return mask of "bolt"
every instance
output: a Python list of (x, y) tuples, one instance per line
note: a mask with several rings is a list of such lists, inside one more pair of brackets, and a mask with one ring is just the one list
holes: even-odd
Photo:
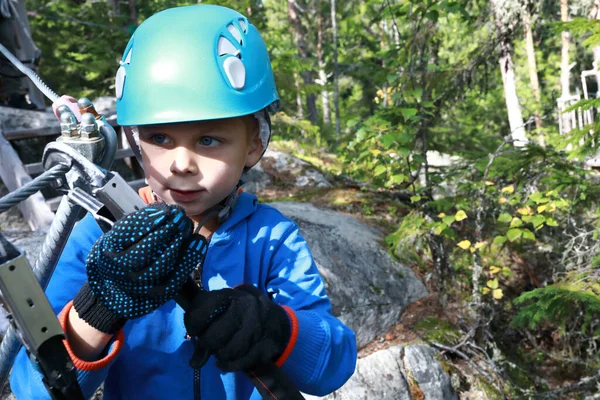
[(76, 118), (68, 106), (64, 105), (58, 106), (57, 113), (59, 114), (60, 118), (61, 135), (65, 137), (74, 137), (78, 136), (78, 126)]
[(97, 124), (93, 114), (89, 113), (82, 114), (81, 127), (81, 138), (86, 139), (94, 139), (99, 137), (99, 133)]

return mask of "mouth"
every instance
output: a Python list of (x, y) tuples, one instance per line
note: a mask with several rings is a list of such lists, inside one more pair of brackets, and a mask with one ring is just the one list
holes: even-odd
[(195, 200), (205, 191), (203, 189), (197, 190), (181, 190), (170, 188), (168, 188), (174, 200), (178, 202), (187, 202)]

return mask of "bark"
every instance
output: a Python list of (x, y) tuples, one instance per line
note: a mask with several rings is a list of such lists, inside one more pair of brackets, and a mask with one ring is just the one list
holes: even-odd
[[(528, 10), (524, 10), (523, 15), (523, 24), (525, 33), (526, 49), (531, 89), (534, 95), (536, 102), (536, 110), (534, 114), (537, 129), (542, 128), (542, 121), (540, 118), (539, 109), (541, 102), (541, 96), (537, 70), (537, 65), (535, 55), (535, 51), (530, 19), (530, 14)], [(540, 133), (539, 140), (541, 146), (545, 148), (545, 140), (544, 135)]]
[(338, 137), (341, 135), (340, 119), (339, 104), (339, 95), (338, 72), (338, 59), (337, 36), (337, 25), (336, 4), (336, 0), (331, 0), (331, 18), (333, 41), (333, 71), (334, 93), (334, 101), (336, 133)]
[[(569, 58), (569, 45), (570, 35), (568, 31), (563, 31), (561, 35), (562, 40), (561, 47), (561, 74), (560, 78), (561, 86), (561, 97), (566, 100), (570, 95), (570, 86), (569, 77), (570, 73)], [(562, 133), (568, 133), (572, 128), (572, 122), (570, 118), (570, 113), (561, 114), (562, 126)], [(568, 0), (560, 0), (561, 22), (568, 22)]]
[[(297, 48), (300, 58), (304, 61), (308, 59), (308, 54), (305, 40), (304, 39), (300, 17), (296, 9), (295, 0), (288, 0), (288, 17), (294, 29)], [(318, 121), (317, 117), (316, 100), (315, 95), (311, 93), (306, 95), (306, 102), (308, 113), (308, 117), (312, 124), (316, 125)], [(313, 79), (311, 71), (305, 69), (301, 74), (304, 84), (309, 85), (313, 84)]]
[(130, 21), (131, 25), (136, 26), (138, 26), (138, 18), (136, 8), (135, 0), (128, 0), (129, 11)]
[[(591, 12), (590, 19), (600, 19), (600, 0), (595, 0), (594, 5)], [(597, 70), (600, 63), (600, 46), (595, 46), (593, 49), (593, 54), (594, 66)], [(596, 74), (597, 89), (596, 98), (600, 98), (600, 74)]]
[(295, 72), (294, 75), (294, 79), (296, 90), (297, 115), (298, 119), (304, 119), (303, 104), (302, 98), (301, 94), (300, 79), (299, 75)]
[(323, 122), (326, 124), (331, 124), (331, 115), (329, 93), (326, 88), (327, 82), (327, 77), (325, 69), (325, 64), (323, 50), (323, 18), (320, 1), (319, 0), (317, 7), (317, 53), (319, 72), (319, 83), (323, 86), (323, 90), (321, 92), (321, 97), (323, 112)]
[(499, 61), (502, 77), (510, 130), (514, 146), (521, 147), (525, 145), (527, 141), (524, 126), (520, 105), (516, 90), (514, 68), (511, 55), (512, 45), (510, 37), (511, 29), (506, 26), (508, 22), (507, 18), (502, 18), (502, 14), (505, 10), (499, 0), (491, 0), (494, 16), (500, 44), (500, 52)]

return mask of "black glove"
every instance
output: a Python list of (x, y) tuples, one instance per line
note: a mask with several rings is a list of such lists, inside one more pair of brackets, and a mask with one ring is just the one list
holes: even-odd
[(136, 318), (149, 313), (174, 297), (181, 289), (195, 267), (203, 263), (208, 245), (206, 239), (199, 235), (193, 234), (193, 223), (179, 206), (167, 205), (163, 203), (153, 203), (143, 209), (128, 215), (119, 221), (94, 244), (87, 258), (86, 265), (88, 280), (74, 299), (73, 305), (80, 317), (95, 328), (106, 333), (112, 334), (118, 331), (128, 319)]
[(285, 310), (267, 297), (260, 290), (246, 283), (233, 289), (224, 289), (213, 291), (202, 291), (195, 297), (190, 308), (184, 315), (184, 321), (188, 334), (197, 338), (193, 356), (190, 361), (190, 367), (197, 369), (204, 365), (212, 353), (215, 357), (219, 368), (224, 371), (235, 371), (244, 370), (274, 361), (283, 353), (291, 335), (291, 327), (290, 320)]

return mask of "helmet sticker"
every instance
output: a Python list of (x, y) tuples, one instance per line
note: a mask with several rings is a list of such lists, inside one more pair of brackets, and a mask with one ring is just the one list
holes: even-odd
[(224, 60), (223, 67), (228, 78), (231, 84), (234, 88), (238, 90), (242, 89), (245, 85), (246, 71), (245, 67), (240, 59), (236, 57), (229, 57)]
[(130, 48), (126, 56), (124, 61), (120, 61), (120, 66), (117, 72), (115, 82), (115, 90), (117, 99), (121, 99), (123, 95), (123, 91), (126, 75), (126, 70), (124, 66), (130, 64), (132, 52), (132, 48)]

